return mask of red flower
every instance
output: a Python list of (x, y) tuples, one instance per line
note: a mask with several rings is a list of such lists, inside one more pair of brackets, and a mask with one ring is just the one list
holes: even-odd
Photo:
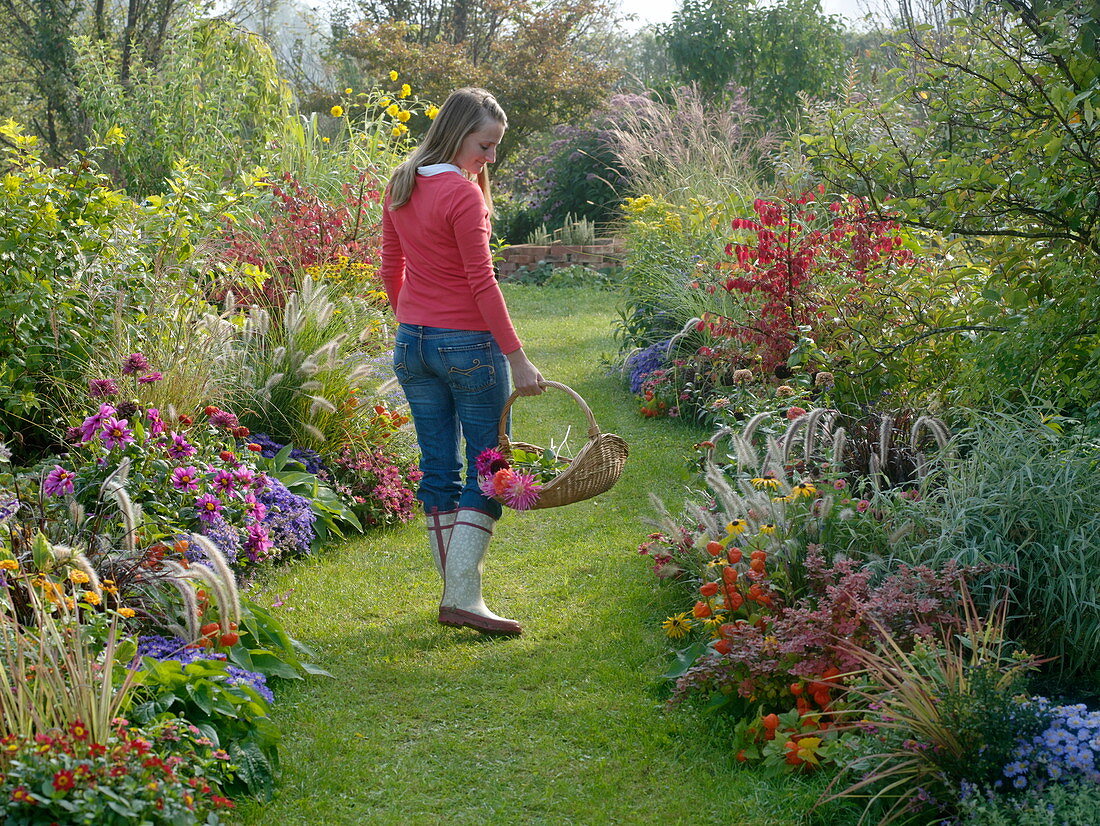
[(55, 790), (60, 792), (64, 792), (73, 788), (75, 784), (74, 773), (70, 770), (63, 770), (54, 774), (52, 784)]
[(700, 587), (700, 594), (706, 597), (712, 597), (718, 592), (718, 584), (715, 582), (707, 582)]
[(89, 734), (88, 730), (81, 720), (75, 720), (70, 726), (69, 730), (71, 735), (75, 740), (82, 741), (87, 739)]
[(11, 801), (18, 803), (25, 803), (29, 805), (34, 805), (35, 803), (34, 799), (30, 796), (30, 792), (26, 786), (21, 785), (14, 788), (11, 793)]
[(253, 452), (261, 452), (263, 449), (261, 445), (254, 443), (250, 443), (247, 445), (247, 449)]

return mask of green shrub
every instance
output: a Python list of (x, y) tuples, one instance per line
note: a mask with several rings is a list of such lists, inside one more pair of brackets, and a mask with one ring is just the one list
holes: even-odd
[(1051, 784), (1041, 791), (1031, 791), (1019, 796), (1000, 795), (976, 796), (963, 803), (963, 816), (959, 822), (965, 826), (1094, 826), (1100, 808), (1100, 784), (1085, 779), (1065, 784)]

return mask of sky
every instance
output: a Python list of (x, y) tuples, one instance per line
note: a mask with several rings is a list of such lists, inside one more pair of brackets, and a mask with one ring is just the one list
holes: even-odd
[[(619, 0), (624, 13), (636, 14), (638, 18), (632, 26), (637, 27), (648, 24), (666, 23), (670, 21), (673, 14), (680, 4), (680, 0)], [(822, 0), (822, 6), (825, 14), (837, 14), (850, 18), (858, 18), (864, 14), (868, 5), (868, 0)]]

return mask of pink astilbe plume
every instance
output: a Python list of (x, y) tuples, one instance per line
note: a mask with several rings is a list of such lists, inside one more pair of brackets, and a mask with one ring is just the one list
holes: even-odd
[(533, 474), (518, 473), (512, 475), (504, 487), (503, 496), (507, 505), (515, 510), (528, 510), (538, 501), (542, 486)]

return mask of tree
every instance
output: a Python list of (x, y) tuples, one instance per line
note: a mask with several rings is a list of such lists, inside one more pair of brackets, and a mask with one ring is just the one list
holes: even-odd
[[(593, 47), (592, 31), (614, 19), (608, 0), (553, 0), (541, 3), (530, 0), (435, 0), (415, 4), (381, 0), (362, 4), (368, 15), (354, 24), (336, 27), (333, 54), (340, 86), (389, 86), (388, 71), (399, 70), (402, 82), (409, 82), (420, 96), (441, 102), (453, 88), (468, 85), (484, 86), (494, 92), (509, 116), (509, 137), (500, 150), (503, 159), (530, 134), (588, 113), (601, 99), (618, 75)], [(313, 101), (313, 109), (326, 109), (327, 99)]]
[(868, 197), (878, 213), (961, 239), (985, 282), (983, 305), (974, 309), (979, 320), (1005, 329), (974, 362), (1002, 389), (1041, 379), (1061, 405), (1075, 406), (1100, 396), (1100, 291), (1095, 284), (1100, 265), (1100, 61), (1096, 58), (1100, 16), (1088, 0), (1000, 0), (974, 15), (964, 7), (945, 32), (914, 25), (897, 44), (902, 65), (888, 73), (879, 89), (858, 86), (842, 104), (818, 107), (802, 143), (817, 173), (836, 187)]
[(783, 0), (764, 7), (759, 0), (684, 0), (669, 26), (663, 28), (660, 34), (683, 81), (694, 83), (709, 97), (719, 97), (731, 86), (746, 88), (750, 105), (772, 126), (797, 114), (799, 95), (821, 96), (833, 93), (842, 75), (845, 58), (839, 17), (823, 15), (819, 0)]

